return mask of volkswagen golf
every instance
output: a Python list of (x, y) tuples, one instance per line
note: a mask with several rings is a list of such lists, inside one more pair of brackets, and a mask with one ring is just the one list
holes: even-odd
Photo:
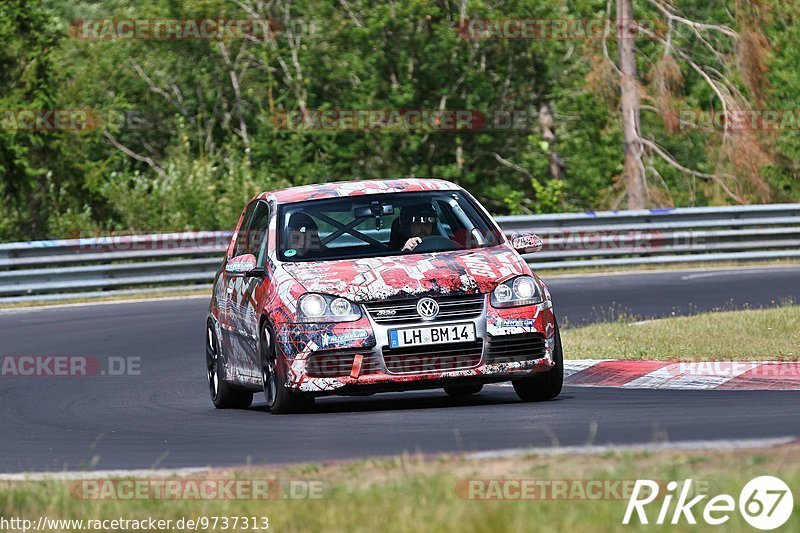
[(550, 293), (520, 255), (540, 250), (543, 242), (531, 232), (507, 237), (485, 209), (466, 191), (454, 183), (432, 179), (400, 179), (344, 182), (296, 187), (262, 193), (246, 204), (214, 282), (206, 326), (205, 356), (210, 397), (217, 408), (247, 408), (256, 392), (263, 392), (271, 413), (290, 413), (308, 409), (319, 395), (367, 395), (377, 392), (440, 388), (453, 397), (479, 393), (484, 384), (509, 381), (522, 401), (543, 401), (560, 395), (563, 378), (562, 345)]

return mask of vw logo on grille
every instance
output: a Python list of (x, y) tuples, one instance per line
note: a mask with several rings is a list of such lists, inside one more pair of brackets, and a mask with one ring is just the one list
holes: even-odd
[(438, 303), (434, 300), (430, 298), (423, 298), (418, 301), (416, 306), (417, 312), (419, 316), (425, 319), (431, 319), (437, 316), (439, 312), (439, 307)]

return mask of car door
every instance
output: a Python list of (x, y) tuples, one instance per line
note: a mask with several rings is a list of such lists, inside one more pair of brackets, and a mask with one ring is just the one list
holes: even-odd
[(234, 342), (232, 331), (234, 317), (232, 295), (234, 288), (234, 282), (235, 277), (226, 271), (227, 263), (243, 249), (247, 234), (247, 230), (250, 224), (256, 205), (253, 201), (245, 207), (239, 225), (233, 238), (233, 246), (229, 248), (218, 283), (217, 298), (218, 310), (218, 317), (221, 329), (221, 336), (220, 341), (223, 353), (229, 360), (232, 354)]
[[(250, 379), (260, 379), (258, 356), (258, 342), (259, 336), (258, 325), (258, 309), (255, 292), (259, 284), (264, 282), (264, 278), (226, 273), (226, 292), (229, 314), (229, 334), (230, 352), (235, 360), (237, 368)], [(259, 267), (263, 267), (268, 244), (267, 234), (270, 217), (269, 205), (263, 201), (256, 201), (251, 204), (252, 208), (247, 226), (243, 224), (238, 234), (231, 258), (247, 254), (251, 254), (257, 258)]]

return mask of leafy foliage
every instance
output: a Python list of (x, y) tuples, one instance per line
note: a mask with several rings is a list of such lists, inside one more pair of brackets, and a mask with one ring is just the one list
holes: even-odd
[[(184, 2), (55, 0), (6, 0), (0, 6), (0, 113), (20, 109), (90, 109), (102, 119), (99, 127), (88, 131), (28, 131), (0, 128), (0, 193), (5, 207), (0, 215), (0, 240), (57, 237), (88, 230), (168, 230), (227, 228), (233, 224), (245, 200), (257, 192), (283, 186), (324, 181), (327, 173), (338, 180), (407, 176), (434, 176), (456, 181), (470, 190), (496, 214), (616, 208), (624, 191), (619, 187), (623, 160), (617, 80), (598, 40), (469, 40), (456, 31), (461, 18), (607, 18), (605, 0), (483, 0), (323, 1), (189, 0)], [(645, 40), (636, 43), (645, 103), (657, 111), (643, 111), (642, 124), (682, 165), (701, 172), (741, 174), (747, 178), (730, 186), (746, 201), (797, 201), (800, 147), (795, 131), (735, 138), (733, 144), (720, 142), (720, 131), (680, 129), (673, 118), (679, 109), (712, 109), (719, 104), (705, 81), (679, 57), (666, 57), (661, 43)], [(699, 63), (718, 66), (747, 99), (766, 109), (790, 109), (800, 93), (797, 5), (789, 1), (747, 10), (748, 2), (683, 0), (670, 3), (694, 20), (731, 25), (743, 34), (739, 43), (718, 44), (723, 63), (691, 32), (673, 33), (673, 39)], [(281, 25), (274, 41), (225, 40), (221, 41), (82, 40), (70, 35), (70, 22), (84, 18), (202, 18), (270, 18)], [(281, 113), (321, 110), (476, 110), (491, 118), (498, 112), (515, 112), (525, 127), (514, 129), (491, 127), (480, 131), (412, 130), (388, 131), (362, 130), (300, 131), (281, 127)], [(699, 181), (658, 160), (648, 170), (654, 205), (699, 205), (732, 201), (713, 183)], [(657, 31), (666, 31), (661, 14), (647, 2), (637, 3), (637, 16), (660, 20)], [(544, 107), (552, 111), (552, 124), (542, 121)], [(613, 37), (607, 44), (610, 58), (617, 52)], [(764, 23), (763, 33), (751, 29)]]

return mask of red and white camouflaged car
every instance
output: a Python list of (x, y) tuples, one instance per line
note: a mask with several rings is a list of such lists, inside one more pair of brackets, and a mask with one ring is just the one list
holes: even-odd
[(215, 281), (207, 320), (206, 359), (210, 395), (217, 408), (244, 408), (250, 406), (254, 392), (263, 390), (271, 413), (297, 412), (310, 406), (319, 395), (357, 395), (415, 389), (443, 388), (450, 396), (477, 394), (485, 383), (510, 381), (523, 401), (547, 400), (559, 395), (564, 377), (560, 336), (548, 289), (518, 254), (540, 250), (542, 241), (531, 233), (507, 239), (485, 209), (467, 192), (451, 182), (431, 179), (402, 179), (333, 183), (289, 188), (259, 195), (246, 205)]

